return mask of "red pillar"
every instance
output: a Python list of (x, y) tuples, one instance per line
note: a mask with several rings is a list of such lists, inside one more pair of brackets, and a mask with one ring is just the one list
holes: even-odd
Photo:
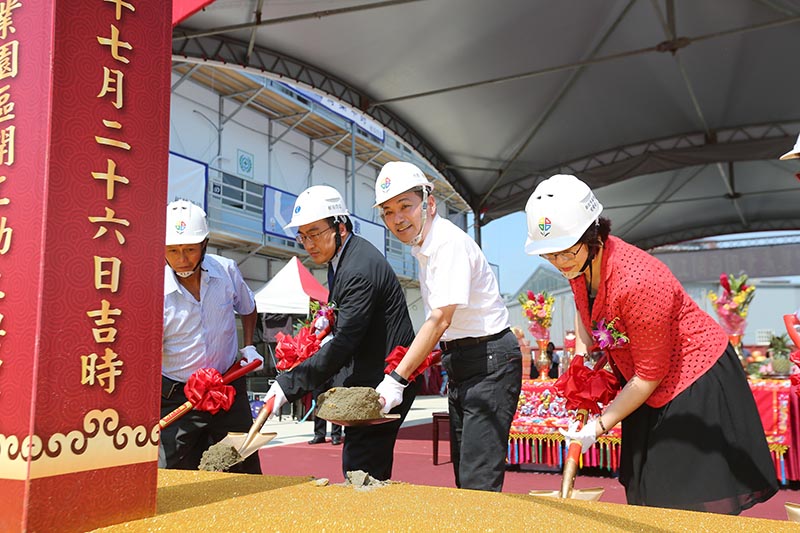
[(170, 0), (0, 0), (0, 362), (0, 531), (82, 531), (155, 513), (163, 292), (163, 245), (167, 176), (171, 26)]

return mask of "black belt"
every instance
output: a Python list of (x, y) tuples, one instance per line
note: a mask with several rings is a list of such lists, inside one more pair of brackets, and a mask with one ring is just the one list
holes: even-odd
[(460, 348), (464, 348), (477, 345), (500, 338), (510, 331), (510, 328), (506, 328), (498, 333), (477, 337), (469, 337), (461, 338), (449, 341), (440, 341), (439, 345), (443, 352), (449, 352)]

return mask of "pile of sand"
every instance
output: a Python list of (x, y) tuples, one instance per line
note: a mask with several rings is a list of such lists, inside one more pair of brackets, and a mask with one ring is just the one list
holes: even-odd
[(223, 442), (219, 442), (209, 447), (203, 454), (199, 466), (199, 470), (224, 472), (243, 460), (242, 456), (238, 452), (234, 447), (229, 444)]
[(346, 479), (342, 486), (349, 486), (354, 488), (357, 490), (371, 490), (375, 488), (386, 486), (391, 483), (397, 483), (390, 480), (386, 481), (378, 480), (372, 477), (366, 472), (359, 470), (351, 471), (346, 472)]
[(318, 406), (314, 414), (323, 419), (341, 421), (357, 421), (378, 419), (383, 417), (378, 393), (374, 389), (367, 387), (334, 387), (322, 394), (317, 398)]

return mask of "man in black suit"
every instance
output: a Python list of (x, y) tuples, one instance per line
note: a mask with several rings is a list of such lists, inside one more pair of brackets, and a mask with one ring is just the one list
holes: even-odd
[[(352, 370), (343, 382), (345, 386), (376, 387), (384, 378), (385, 358), (397, 346), (409, 346), (415, 337), (405, 298), (396, 275), (384, 257), (371, 243), (352, 233), (352, 223), (342, 197), (334, 188), (327, 186), (314, 186), (303, 191), (296, 201), (292, 219), (286, 228), (296, 228), (298, 239), (316, 264), (328, 264), (329, 302), (335, 305), (336, 314), (332, 339), (324, 344), (317, 353), (290, 371), (279, 375), (264, 400), (275, 396), (273, 415), (278, 413), (283, 404), (296, 399), (324, 383), (348, 364), (352, 364)], [(390, 412), (402, 415), (397, 421), (371, 426), (352, 426), (345, 429), (342, 463), (343, 473), (361, 469), (380, 481), (391, 478), (394, 446), (399, 428), (410, 408), (416, 394), (416, 386), (412, 384), (404, 389), (402, 402)]]

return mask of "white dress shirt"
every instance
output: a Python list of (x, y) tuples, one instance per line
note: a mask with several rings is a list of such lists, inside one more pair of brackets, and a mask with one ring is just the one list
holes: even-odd
[(162, 363), (162, 375), (183, 383), (198, 369), (206, 367), (214, 368), (224, 374), (233, 364), (237, 356), (238, 343), (234, 311), (242, 315), (247, 315), (255, 309), (254, 295), (244, 281), (234, 260), (207, 253), (201, 265), (201, 278), (200, 301), (196, 300), (178, 281), (172, 269), (165, 264), (164, 301), (164, 321)]
[(426, 317), (430, 315), (431, 310), (451, 305), (457, 306), (450, 325), (442, 337), (445, 342), (466, 337), (478, 337), (498, 333), (509, 326), (508, 311), (501, 298), (497, 280), (482, 251), (473, 239), (450, 221), (437, 215), (433, 219), (429, 232), (420, 246), (412, 247), (412, 253), (420, 263), (419, 277), (421, 293)]

